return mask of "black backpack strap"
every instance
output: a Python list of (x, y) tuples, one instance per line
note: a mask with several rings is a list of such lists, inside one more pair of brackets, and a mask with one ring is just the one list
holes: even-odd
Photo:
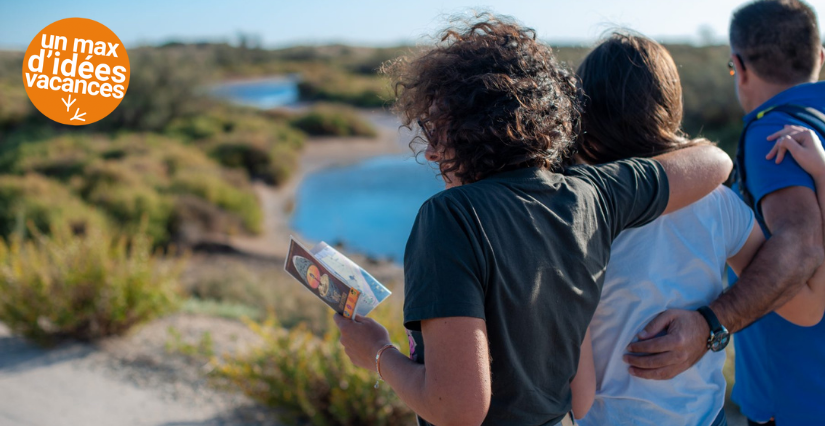
[(754, 210), (756, 218), (765, 232), (769, 234), (769, 232), (760, 211), (751, 193), (747, 188), (746, 182), (745, 153), (746, 143), (745, 145), (746, 134), (751, 124), (761, 119), (767, 114), (775, 112), (781, 112), (787, 114), (807, 127), (817, 132), (820, 136), (825, 137), (825, 114), (814, 108), (792, 104), (781, 104), (759, 112), (753, 119), (746, 123), (739, 140), (736, 156), (734, 163), (734, 169), (731, 175), (731, 181), (738, 184), (738, 189), (744, 201)]

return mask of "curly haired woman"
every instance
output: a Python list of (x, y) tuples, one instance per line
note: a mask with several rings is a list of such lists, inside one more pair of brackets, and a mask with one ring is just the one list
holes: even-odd
[(477, 21), (445, 30), (438, 44), (414, 58), (398, 60), (387, 69), (396, 78), (396, 106), (406, 127), (420, 125), (427, 141), (426, 157), (438, 163), (448, 188), (422, 205), (406, 247), (404, 322), (411, 335), (412, 359), (390, 345), (387, 331), (373, 320), (361, 317), (352, 322), (336, 315), (343, 346), (354, 364), (377, 372), (418, 415), (420, 424), (452, 425), (571, 424), (571, 391), (586, 330), (597, 304), (612, 241), (625, 228), (639, 226), (702, 198), (725, 180), (732, 166), (728, 156), (713, 146), (696, 146), (650, 159), (631, 159), (599, 166), (575, 166), (560, 174), (557, 166), (572, 143), (578, 112), (574, 77), (554, 59), (551, 49), (537, 42), (535, 32), (505, 18), (483, 15)]

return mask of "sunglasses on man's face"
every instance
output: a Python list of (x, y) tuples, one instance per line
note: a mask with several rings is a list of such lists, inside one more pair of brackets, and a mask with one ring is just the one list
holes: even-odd
[[(729, 72), (732, 77), (736, 74), (735, 64), (733, 60), (731, 58), (728, 63)], [(736, 57), (741, 65), (742, 71), (746, 70), (744, 62), (739, 54), (735, 54), (732, 56)]]

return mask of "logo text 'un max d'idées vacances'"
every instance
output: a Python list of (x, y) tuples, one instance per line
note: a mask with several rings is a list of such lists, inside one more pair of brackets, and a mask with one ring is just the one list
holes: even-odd
[(105, 26), (93, 20), (82, 18), (69, 18), (52, 23), (35, 36), (25, 53), (23, 67), (23, 80), (27, 94), (37, 109), (52, 120), (66, 125), (82, 125), (94, 123), (110, 114), (120, 103), (128, 88), (130, 72), (128, 55), (119, 38)]

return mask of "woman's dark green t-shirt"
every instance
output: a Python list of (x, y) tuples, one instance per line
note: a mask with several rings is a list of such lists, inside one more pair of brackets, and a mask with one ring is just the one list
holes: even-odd
[(482, 318), (486, 321), (491, 359), (492, 401), (484, 425), (555, 425), (571, 408), (570, 382), (576, 372), (582, 340), (599, 300), (612, 240), (625, 228), (643, 226), (663, 213), (669, 197), (668, 181), (660, 164), (653, 160), (633, 159), (596, 166), (575, 166), (560, 174), (537, 168), (526, 168), (501, 173), (477, 182), (446, 190), (432, 197), (421, 207), (406, 247), (404, 321), (410, 333), (411, 359), (423, 364), (425, 351), (420, 329), (421, 320), (456, 316)]

